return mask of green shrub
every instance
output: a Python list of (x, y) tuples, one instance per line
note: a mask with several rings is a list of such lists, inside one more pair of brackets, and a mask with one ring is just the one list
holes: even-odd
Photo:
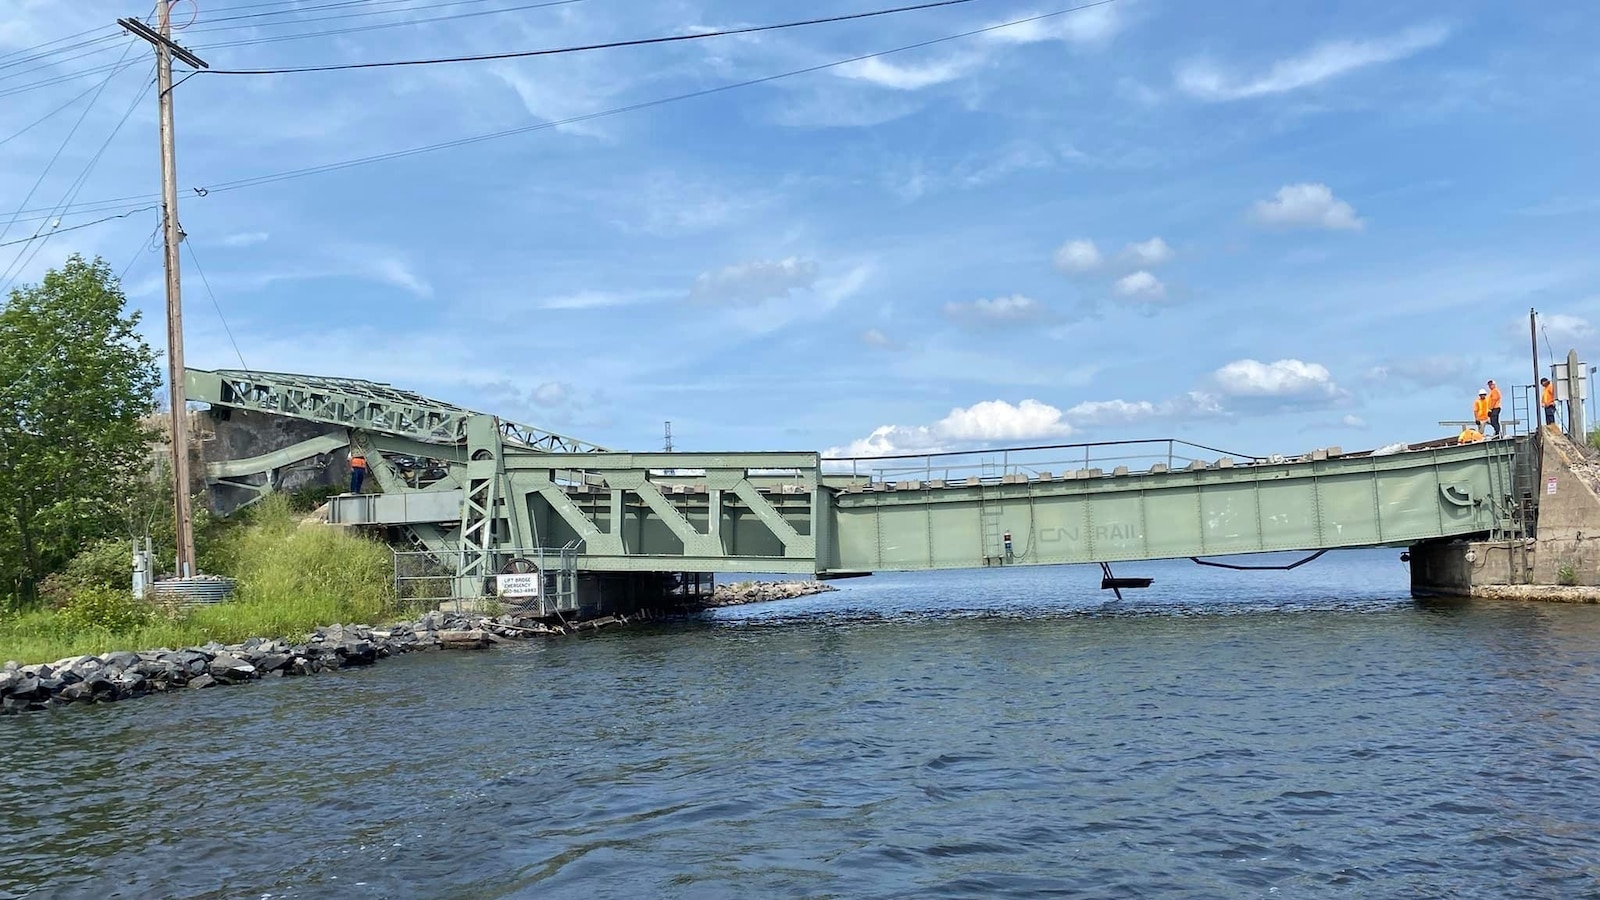
[(1571, 564), (1563, 564), (1558, 568), (1557, 577), (1558, 584), (1564, 586), (1576, 586), (1578, 582), (1576, 570)]
[(96, 630), (116, 633), (131, 631), (151, 623), (156, 616), (153, 607), (132, 597), (130, 592), (102, 586), (90, 586), (75, 591), (59, 615), (60, 626), (66, 631), (79, 632)]
[(106, 539), (88, 545), (68, 562), (63, 571), (47, 577), (40, 585), (40, 598), (57, 607), (64, 607), (80, 592), (90, 589), (110, 589), (131, 592), (132, 542), (116, 539)]

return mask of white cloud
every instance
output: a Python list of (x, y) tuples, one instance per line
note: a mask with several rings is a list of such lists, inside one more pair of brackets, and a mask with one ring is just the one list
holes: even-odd
[(256, 231), (231, 234), (221, 239), (220, 243), (225, 246), (232, 247), (244, 247), (266, 242), (270, 236), (267, 232)]
[(1357, 429), (1366, 429), (1367, 423), (1361, 418), (1354, 415), (1345, 415), (1341, 420), (1341, 424), (1348, 428)]
[(1081, 274), (1091, 272), (1099, 268), (1103, 261), (1100, 252), (1092, 240), (1079, 239), (1068, 241), (1054, 252), (1054, 265), (1059, 271), (1069, 274)]
[(1328, 41), (1317, 45), (1302, 54), (1275, 62), (1265, 73), (1254, 76), (1231, 75), (1210, 61), (1196, 60), (1180, 66), (1176, 75), (1177, 88), (1191, 95), (1208, 101), (1228, 101), (1283, 93), (1314, 85), (1365, 67), (1399, 60), (1443, 43), (1449, 36), (1449, 29), (1441, 25), (1426, 25), (1409, 29), (1398, 34), (1376, 39)]
[(432, 285), (414, 272), (406, 262), (398, 257), (371, 257), (363, 265), (366, 274), (375, 280), (401, 288), (420, 297), (430, 297), (433, 293)]
[(1159, 301), (1166, 297), (1166, 287), (1161, 281), (1148, 271), (1140, 270), (1117, 280), (1114, 289), (1119, 296), (1140, 301)]
[(1048, 317), (1048, 309), (1036, 300), (1020, 295), (988, 299), (980, 299), (969, 302), (949, 302), (944, 305), (945, 314), (956, 319), (969, 319), (992, 324), (1005, 324), (1037, 321)]
[(1026, 399), (1015, 405), (1002, 400), (981, 401), (969, 407), (952, 409), (948, 415), (932, 425), (916, 426), (885, 425), (875, 429), (868, 437), (854, 441), (844, 447), (831, 448), (825, 455), (831, 457), (879, 456), (906, 453), (934, 452), (948, 447), (1003, 441), (1022, 441), (1066, 438), (1073, 433), (1072, 426), (1063, 420), (1062, 410), (1034, 399)]
[(714, 272), (701, 273), (695, 280), (688, 295), (692, 301), (714, 303), (758, 303), (765, 300), (789, 297), (794, 290), (809, 290), (817, 281), (819, 267), (816, 261), (791, 257), (778, 261), (752, 261), (735, 264)]
[(997, 43), (1025, 44), (1056, 40), (1076, 44), (1096, 44), (1108, 41), (1123, 29), (1125, 21), (1115, 4), (1105, 4), (1046, 19), (1041, 19), (1001, 28), (986, 33), (986, 38)]
[(1173, 252), (1168, 244), (1158, 236), (1143, 242), (1130, 243), (1123, 251), (1123, 257), (1142, 267), (1154, 267), (1168, 262), (1172, 258)]
[[(1387, 361), (1368, 370), (1365, 376), (1367, 380), (1377, 382), (1401, 380), (1424, 386), (1435, 386), (1463, 381), (1469, 376), (1474, 364), (1463, 357), (1443, 355), (1434, 355), (1429, 357), (1399, 358)], [(1524, 339), (1526, 338), (1524, 322)]]
[(1326, 185), (1318, 183), (1299, 183), (1283, 186), (1277, 191), (1273, 200), (1256, 202), (1253, 211), (1254, 219), (1265, 225), (1287, 227), (1309, 227), (1333, 230), (1359, 230), (1364, 227), (1364, 222), (1356, 216), (1354, 209), (1346, 202), (1335, 197)]
[(530, 395), (533, 402), (541, 406), (559, 406), (568, 399), (571, 393), (571, 386), (560, 382), (544, 382), (534, 388)]
[(871, 328), (862, 332), (860, 337), (863, 342), (871, 346), (886, 348), (894, 345), (893, 341), (879, 329), (875, 328)]
[(1542, 338), (1550, 342), (1552, 350), (1562, 356), (1574, 345), (1593, 336), (1595, 331), (1592, 325), (1585, 319), (1573, 315), (1557, 313), (1555, 314), (1541, 314), (1538, 318)]
[(834, 71), (842, 77), (866, 82), (893, 90), (914, 91), (956, 80), (971, 70), (975, 60), (967, 57), (954, 57), (944, 60), (921, 64), (896, 64), (877, 56), (838, 67)]
[(1214, 372), (1212, 379), (1224, 394), (1236, 397), (1291, 397), (1317, 395), (1331, 396), (1339, 392), (1327, 367), (1294, 359), (1283, 359), (1268, 364), (1252, 359), (1243, 359), (1228, 363)]
[(1104, 401), (1087, 401), (1079, 403), (1066, 411), (1065, 416), (1075, 423), (1086, 425), (1125, 424), (1157, 417), (1164, 411), (1156, 404), (1149, 401), (1128, 401), (1120, 399)]

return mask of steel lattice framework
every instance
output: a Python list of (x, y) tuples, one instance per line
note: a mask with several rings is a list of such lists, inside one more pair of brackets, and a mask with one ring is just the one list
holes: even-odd
[[(264, 372), (187, 369), (185, 378), (187, 399), (219, 406), (262, 412), (368, 432), (412, 439), (423, 443), (461, 445), (467, 441), (467, 421), (482, 414), (383, 383), (362, 380)], [(589, 442), (534, 426), (498, 419), (502, 439), (513, 445), (544, 452), (577, 453), (600, 451), (606, 449)]]

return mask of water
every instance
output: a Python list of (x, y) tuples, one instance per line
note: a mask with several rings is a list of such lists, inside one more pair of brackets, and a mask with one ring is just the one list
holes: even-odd
[(1291, 573), (1227, 573), (1175, 563), (1119, 566), (1119, 574), (1156, 576), (1153, 589), (1107, 605), (1094, 570), (1080, 568), (887, 576), (841, 583), (842, 593), (719, 612), (694, 621), (469, 654), (427, 654), (387, 661), (370, 670), (0, 719), (0, 897), (686, 897), (1600, 897), (1600, 609), (1549, 605), (1413, 604), (1394, 551), (1331, 556)]

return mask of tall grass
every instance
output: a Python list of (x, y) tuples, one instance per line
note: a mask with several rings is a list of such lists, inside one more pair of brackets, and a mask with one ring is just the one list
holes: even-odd
[[(89, 599), (74, 598), (62, 609), (33, 609), (0, 620), (0, 661), (43, 662), (80, 654), (236, 642), (252, 637), (300, 639), (317, 626), (338, 623), (374, 623), (400, 612), (393, 592), (391, 552), (382, 544), (332, 527), (298, 524), (286, 498), (272, 495), (253, 509), (248, 523), (227, 529), (208, 555), (207, 566), (217, 573), (230, 575), (239, 581), (234, 601), (174, 614), (129, 615), (127, 610), (105, 609), (98, 620), (81, 612)], [(109, 606), (102, 593), (94, 598), (96, 611)]]

